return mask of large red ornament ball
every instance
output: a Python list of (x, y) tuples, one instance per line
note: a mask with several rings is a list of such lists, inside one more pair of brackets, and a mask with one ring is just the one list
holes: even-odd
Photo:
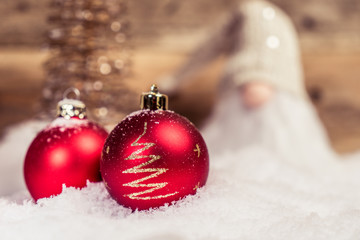
[(189, 120), (173, 112), (165, 110), (143, 110), (132, 114), (119, 123), (110, 134), (105, 143), (100, 164), (101, 173), (107, 189), (112, 197), (120, 204), (131, 209), (145, 210), (151, 208), (155, 208), (182, 198), (190, 194), (195, 194), (198, 188), (203, 186), (206, 182), (209, 170), (209, 157), (206, 145), (200, 133)]
[(108, 134), (104, 129), (95, 123), (91, 122), (86, 119), (76, 119), (78, 118), (65, 119), (59, 117), (45, 129), (38, 134), (31, 144), (27, 152), (24, 165), (24, 175), (27, 187), (30, 193), (35, 200), (45, 197), (49, 197), (61, 193), (63, 184), (74, 187), (84, 187), (87, 180), (94, 182), (101, 181), (101, 177), (99, 169), (99, 164), (101, 156), (101, 150)]

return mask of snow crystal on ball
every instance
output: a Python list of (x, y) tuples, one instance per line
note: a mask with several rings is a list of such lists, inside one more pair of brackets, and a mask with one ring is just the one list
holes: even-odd
[(90, 122), (86, 119), (78, 119), (74, 118), (70, 119), (66, 119), (61, 117), (58, 117), (47, 126), (47, 130), (48, 129), (56, 127), (60, 127), (60, 131), (64, 131), (65, 129), (65, 127), (77, 127), (86, 124), (87, 124)]

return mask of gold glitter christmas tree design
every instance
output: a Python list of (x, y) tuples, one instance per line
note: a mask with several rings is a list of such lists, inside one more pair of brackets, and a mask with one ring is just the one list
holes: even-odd
[(131, 144), (132, 147), (139, 146), (143, 147), (134, 152), (128, 157), (124, 160), (148, 159), (149, 160), (136, 166), (125, 170), (121, 173), (152, 173), (147, 176), (133, 181), (122, 185), (135, 188), (144, 187), (150, 188), (143, 191), (136, 192), (131, 194), (124, 195), (125, 197), (129, 197), (130, 199), (141, 200), (147, 200), (165, 198), (177, 194), (178, 192), (163, 195), (147, 196), (142, 196), (160, 189), (164, 188), (169, 182), (155, 183), (142, 183), (142, 182), (155, 178), (169, 170), (166, 168), (142, 168), (158, 160), (162, 157), (158, 155), (141, 155), (144, 151), (149, 149), (155, 146), (155, 143), (139, 143), (139, 140), (146, 134), (147, 130), (147, 122), (144, 123), (144, 130), (142, 134)]

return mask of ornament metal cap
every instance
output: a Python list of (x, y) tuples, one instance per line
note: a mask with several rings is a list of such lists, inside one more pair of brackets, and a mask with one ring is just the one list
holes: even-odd
[(141, 97), (141, 109), (158, 110), (167, 110), (168, 108), (168, 99), (167, 95), (159, 93), (157, 86), (154, 83), (151, 87), (150, 92), (143, 93)]
[[(86, 108), (85, 104), (81, 101), (79, 100), (80, 96), (80, 92), (77, 88), (71, 87), (64, 91), (63, 98), (62, 100), (58, 102), (57, 107), (57, 115), (58, 117), (62, 117), (66, 119), (69, 119), (73, 117), (78, 117), (76, 118), (82, 119), (86, 118)], [(72, 99), (68, 98), (68, 94), (73, 93), (75, 94), (76, 99)]]

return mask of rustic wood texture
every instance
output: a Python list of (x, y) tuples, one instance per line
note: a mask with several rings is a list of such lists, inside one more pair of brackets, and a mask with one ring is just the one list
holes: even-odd
[[(329, 133), (335, 149), (341, 152), (349, 152), (360, 148), (360, 78), (360, 0), (298, 0), (294, 1), (282, 0), (273, 0), (289, 14), (294, 21), (299, 34), (302, 49), (307, 88)], [(132, 24), (133, 42), (135, 46), (133, 62), (133, 76), (129, 80), (136, 91), (145, 91), (148, 86), (162, 75), (170, 72), (180, 65), (187, 55), (199, 42), (204, 32), (238, 1), (234, 0), (218, 0), (214, 1), (200, 0), (131, 0), (129, 4), (129, 18)], [(48, 0), (2, 0), (0, 7), (0, 131), (1, 135), (7, 126), (35, 115), (39, 111), (41, 91), (44, 81), (42, 65), (46, 58), (46, 51), (42, 50), (44, 46), (44, 36), (47, 28)], [(196, 81), (190, 86), (182, 90), (182, 94), (171, 101), (171, 107), (193, 120), (199, 126), (211, 110), (211, 102), (204, 100), (215, 93), (215, 87), (224, 61), (220, 59), (213, 63), (196, 76)], [(204, 87), (202, 83), (205, 79), (210, 83)], [(134, 109), (139, 105), (134, 102)]]
[[(360, 0), (354, 0), (282, 0), (271, 0), (287, 12), (293, 20), (300, 34), (300, 39), (306, 39), (303, 46), (307, 51), (307, 48), (322, 48), (335, 47), (360, 49)], [(208, 0), (150, 0), (130, 0), (128, 17), (132, 24), (132, 31), (137, 41), (144, 43), (155, 40), (167, 34), (184, 34), (195, 31), (202, 27), (209, 27), (223, 14), (230, 11), (233, 6), (237, 4), (242, 0), (213, 0), (210, 5)], [(47, 26), (47, 16), (50, 11), (48, 7), (50, 0), (2, 0), (0, 6), (0, 44), (10, 44), (41, 45)]]
[[(313, 96), (315, 105), (328, 131), (334, 146), (339, 152), (349, 152), (360, 148), (360, 97), (358, 93), (360, 86), (359, 75), (360, 77), (360, 54), (335, 54), (324, 53), (320, 54), (305, 54), (303, 57), (308, 89)], [(41, 65), (46, 57), (44, 52), (40, 52), (32, 49), (10, 49), (3, 51), (0, 60), (0, 110), (1, 114), (0, 127), (2, 131), (9, 125), (36, 115), (39, 110), (39, 103), (42, 85), (44, 81)], [(216, 92), (215, 87), (222, 70), (223, 59), (219, 59), (210, 65), (197, 75), (194, 83), (182, 90), (181, 95), (171, 101), (171, 108), (188, 117), (199, 126), (210, 112), (213, 103), (207, 100)], [(155, 48), (138, 49), (134, 57), (134, 61), (132, 81), (132, 86), (139, 92), (146, 91), (148, 86), (162, 75), (170, 72), (174, 69), (186, 58), (187, 54), (176, 52), (161, 51)], [(139, 103), (134, 103), (134, 111)], [(203, 81), (210, 83), (204, 86)]]

